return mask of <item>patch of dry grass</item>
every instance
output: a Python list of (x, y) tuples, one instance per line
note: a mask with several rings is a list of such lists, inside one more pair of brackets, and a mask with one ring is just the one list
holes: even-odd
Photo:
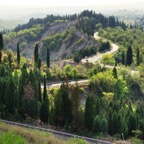
[(63, 141), (62, 140), (55, 137), (49, 133), (43, 132), (36, 130), (29, 129), (27, 128), (22, 128), (22, 127), (7, 125), (9, 124), (0, 123), (0, 130), (6, 132), (12, 132), (18, 134), (27, 139), (30, 143), (35, 144), (62, 144), (65, 142)]

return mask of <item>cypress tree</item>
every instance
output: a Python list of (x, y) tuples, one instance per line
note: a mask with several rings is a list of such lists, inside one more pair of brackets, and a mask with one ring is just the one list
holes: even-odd
[(122, 64), (125, 65), (126, 64), (125, 61), (125, 52), (123, 50), (122, 55)]
[(48, 69), (50, 66), (50, 58), (49, 47), (47, 47), (47, 57), (46, 60)]
[(38, 62), (38, 67), (40, 70), (41, 66), (41, 59), (39, 57)]
[(20, 52), (19, 47), (19, 43), (17, 43), (17, 60), (18, 66), (20, 63)]
[(49, 113), (49, 106), (48, 99), (45, 99), (47, 100), (43, 102), (40, 108), (40, 120), (45, 123), (48, 123)]
[(137, 50), (136, 61), (137, 59), (137, 67), (140, 63), (140, 56), (139, 47)]
[(36, 44), (34, 52), (34, 60), (37, 67), (38, 59), (38, 44)]
[(92, 99), (90, 95), (89, 94), (86, 100), (85, 110), (84, 119), (85, 127), (89, 129), (90, 130), (92, 130), (94, 122), (94, 109)]
[(113, 70), (113, 74), (114, 78), (117, 78), (117, 70), (115, 66), (114, 66)]
[(0, 49), (0, 65), (2, 61), (2, 53)]
[(44, 84), (43, 97), (43, 101), (46, 101), (47, 95), (46, 83), (46, 79), (44, 75)]
[(0, 50), (3, 50), (4, 47), (3, 42), (3, 36), (0, 32)]
[(126, 65), (129, 66), (132, 64), (133, 60), (132, 52), (132, 48), (130, 46), (127, 51), (126, 61)]
[(42, 102), (41, 89), (41, 84), (39, 80), (38, 85), (38, 99), (41, 103)]
[(12, 64), (11, 58), (11, 54), (9, 52), (8, 56), (9, 66), (11, 69), (11, 62)]

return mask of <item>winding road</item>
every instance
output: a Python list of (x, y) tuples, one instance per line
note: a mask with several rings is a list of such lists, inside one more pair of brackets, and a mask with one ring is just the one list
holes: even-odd
[[(83, 62), (87, 62), (87, 61), (91, 63), (95, 64), (96, 61), (99, 61), (100, 62), (102, 58), (103, 54), (112, 54), (116, 52), (119, 48), (119, 46), (113, 43), (111, 43), (111, 49), (110, 50), (103, 53), (99, 53), (96, 55), (85, 58), (80, 61)], [(102, 38), (98, 36), (98, 32), (97, 31), (94, 35), (94, 37), (96, 40), (100, 40)], [(103, 40), (105, 40), (104, 38)]]

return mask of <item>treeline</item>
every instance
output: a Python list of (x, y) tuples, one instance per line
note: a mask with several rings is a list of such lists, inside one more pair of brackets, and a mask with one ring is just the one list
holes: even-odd
[(144, 55), (143, 47), (144, 43), (143, 39), (144, 35), (143, 31), (139, 30), (141, 29), (131, 28), (133, 29), (128, 28), (125, 30), (124, 30), (120, 27), (112, 28), (108, 27), (110, 28), (103, 29), (99, 29), (99, 32), (100, 36), (101, 36), (112, 41), (116, 43), (120, 46), (120, 48), (116, 55), (115, 54), (115, 58), (118, 63), (122, 63), (124, 65), (128, 65), (139, 66), (142, 62), (143, 64), (143, 53)]
[(39, 24), (45, 28), (47, 28), (53, 23), (56, 21), (63, 22), (71, 21), (79, 19), (79, 21), (76, 27), (83, 30), (83, 31), (89, 35), (94, 35), (95, 25), (101, 23), (103, 27), (103, 28), (110, 27), (114, 27), (119, 26), (123, 28), (124, 29), (126, 29), (126, 27), (125, 23), (121, 22), (120, 23), (117, 19), (116, 21), (114, 16), (106, 17), (105, 16), (101, 14), (97, 14), (93, 11), (90, 11), (86, 10), (78, 14), (68, 15), (62, 16), (48, 15), (44, 18), (36, 18), (38, 19), (31, 18), (27, 24), (19, 25), (14, 29), (14, 32), (17, 32), (21, 30), (28, 29), (34, 26)]

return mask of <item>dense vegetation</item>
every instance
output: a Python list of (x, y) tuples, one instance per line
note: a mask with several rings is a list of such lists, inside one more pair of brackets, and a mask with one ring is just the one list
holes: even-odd
[(116, 59), (119, 64), (119, 62), (125, 65), (127, 65), (127, 58), (128, 60), (131, 56), (130, 64), (128, 61), (128, 65), (131, 64), (136, 65), (134, 66), (141, 64), (139, 63), (143, 63), (143, 56), (144, 52), (143, 50), (144, 42), (143, 38), (144, 36), (144, 32), (139, 29), (133, 28), (132, 29), (128, 28), (125, 30), (119, 27), (113, 28), (109, 28), (111, 27), (104, 29), (99, 29), (99, 35), (110, 40), (114, 42), (119, 44), (120, 48), (119, 52), (116, 55)]
[[(100, 36), (119, 43), (121, 47), (119, 52), (116, 54), (115, 59), (110, 55), (104, 55), (101, 61), (105, 64), (110, 64), (115, 65), (113, 69), (107, 69), (99, 64), (94, 65), (89, 63), (81, 64), (72, 63), (61, 67), (59, 63), (50, 67), (50, 52), (53, 41), (60, 41), (61, 46), (61, 39), (67, 40), (68, 35), (71, 39), (70, 43), (73, 44), (73, 39), (76, 36), (69, 36), (69, 34), (66, 30), (59, 34), (50, 37), (48, 36), (45, 40), (46, 50), (43, 55), (46, 60), (46, 64), (42, 62), (39, 53), (39, 44), (35, 45), (33, 56), (34, 57), (32, 61), (26, 59), (20, 55), (19, 42), (17, 45), (17, 54), (14, 54), (12, 51), (3, 49), (3, 36), (0, 34), (0, 117), (13, 120), (26, 120), (30, 118), (34, 120), (40, 120), (40, 122), (53, 126), (57, 128), (59, 127), (67, 131), (84, 135), (96, 137), (99, 135), (109, 135), (114, 136), (121, 140), (122, 133), (125, 138), (134, 137), (144, 140), (144, 112), (143, 107), (144, 103), (143, 98), (144, 82), (142, 70), (134, 74), (128, 69), (132, 64), (134, 60), (138, 66), (142, 61), (142, 56), (143, 52), (142, 49), (143, 43), (142, 39), (143, 33), (140, 29), (132, 29), (126, 28), (125, 24), (114, 21), (113, 17), (106, 19), (101, 14), (97, 15), (92, 12), (85, 11), (78, 16), (77, 15), (61, 17), (57, 17), (61, 20), (74, 20), (79, 16), (82, 20), (98, 16), (102, 20), (107, 20), (103, 23), (99, 24), (100, 21), (94, 23), (99, 30)], [(15, 30), (19, 34), (19, 30), (25, 31), (25, 28), (29, 29), (32, 25), (37, 23), (46, 24), (47, 18), (54, 22), (57, 18), (52, 15), (44, 19), (30, 20), (29, 24), (17, 27)], [(97, 52), (96, 47), (90, 47), (76, 52), (76, 61), (86, 56), (88, 56)], [(64, 81), (60, 88), (48, 89), (45, 82), (50, 81), (65, 80)], [(89, 78), (90, 83), (80, 86), (76, 83), (75, 85), (70, 85), (68, 81), (72, 79), (77, 80), (83, 78)], [(99, 52), (110, 48), (109, 42), (103, 42), (99, 47)], [(120, 69), (116, 68), (115, 60), (129, 67)], [(80, 23), (76, 27), (84, 31), (90, 21), (88, 20), (85, 26), (82, 28)], [(70, 28), (71, 32), (75, 34), (77, 28)], [(101, 29), (102, 25), (104, 27), (110, 26), (114, 28)], [(91, 35), (92, 33), (87, 31), (88, 29), (85, 30), (86, 34)], [(93, 29), (92, 22), (88, 25)], [(82, 16), (89, 18), (82, 19)], [(114, 27), (120, 25), (122, 27)], [(108, 22), (110, 23), (104, 26)], [(58, 48), (55, 45), (54, 48)]]
[[(31, 52), (33, 49), (36, 43), (39, 43), (40, 47), (40, 51), (39, 52), (41, 56), (41, 60), (43, 61), (47, 60), (43, 56), (46, 52), (47, 47), (49, 47), (49, 49), (53, 56), (51, 58), (52, 61), (59, 60), (70, 57), (73, 54), (77, 51), (84, 49), (96, 47), (95, 51), (89, 54), (95, 54), (95, 52), (99, 50), (97, 43), (92, 37), (93, 36), (95, 31), (102, 27), (104, 28), (109, 27), (114, 27), (119, 26), (123, 29), (126, 29), (126, 25), (122, 22), (116, 20), (113, 16), (107, 17), (101, 14), (97, 14), (93, 11), (89, 11), (87, 10), (85, 11), (84, 11), (79, 14), (60, 16), (48, 15), (44, 18), (39, 18), (35, 19), (31, 18), (28, 23), (23, 25), (19, 25), (13, 30), (8, 33), (4, 32), (2, 33), (5, 33), (4, 38), (5, 48), (8, 49), (12, 49), (16, 51), (16, 47), (15, 46), (18, 40), (19, 42), (20, 50), (24, 56), (31, 58), (32, 52)], [(101, 47), (100, 51), (104, 50), (105, 48)]]

